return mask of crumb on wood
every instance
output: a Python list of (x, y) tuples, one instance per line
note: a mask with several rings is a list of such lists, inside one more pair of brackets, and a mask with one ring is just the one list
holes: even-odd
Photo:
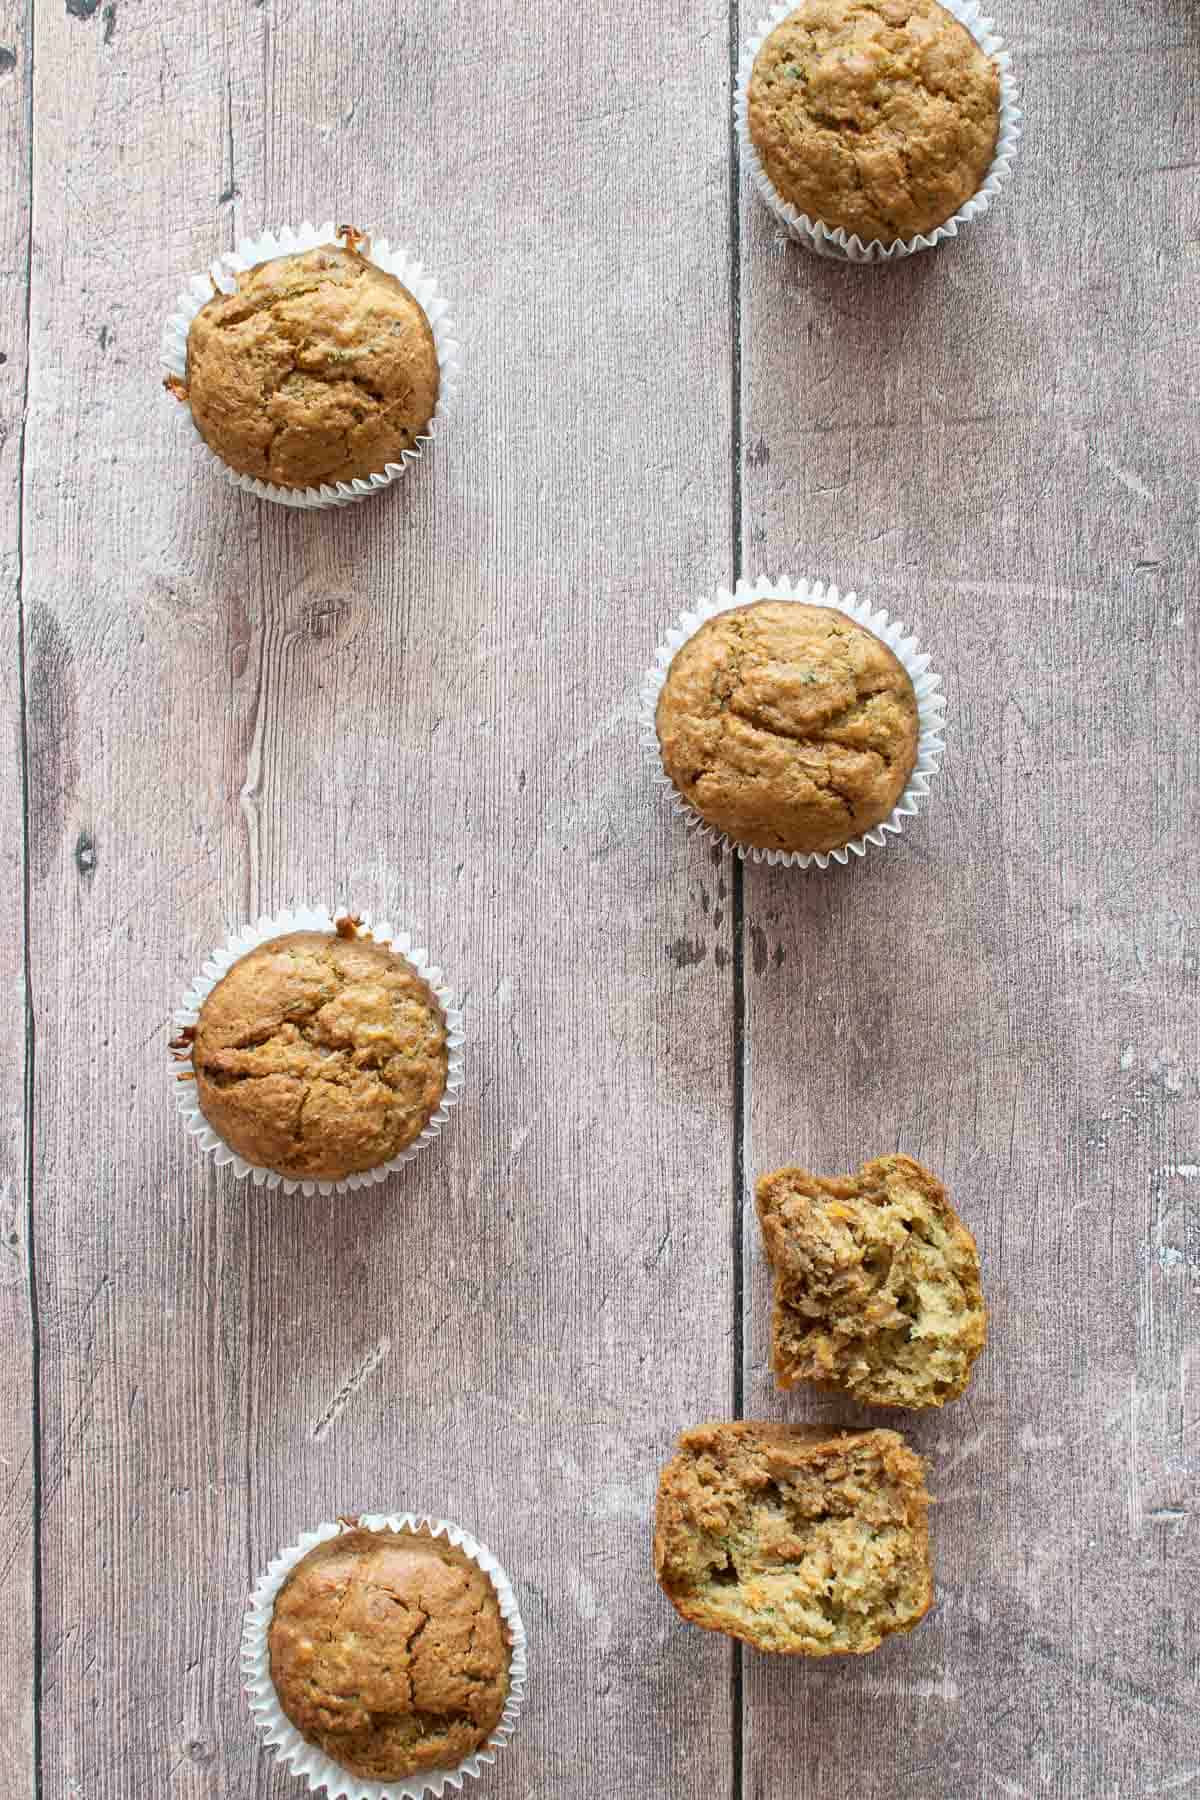
[(337, 238), (344, 240), (346, 248), (352, 252), (365, 256), (369, 255), (370, 249), (370, 238), (350, 224), (344, 224), (337, 227), (335, 234)]

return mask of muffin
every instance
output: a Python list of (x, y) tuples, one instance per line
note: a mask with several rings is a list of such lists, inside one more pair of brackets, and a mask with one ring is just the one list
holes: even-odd
[(987, 1319), (976, 1244), (935, 1176), (904, 1155), (888, 1155), (864, 1164), (855, 1176), (821, 1178), (798, 1168), (785, 1168), (759, 1179), (756, 1191), (758, 1217), (775, 1278), (772, 1361), (778, 1386), (788, 1390), (799, 1382), (844, 1392), (862, 1403), (914, 1408), (938, 1407), (962, 1394), (986, 1339)]
[(427, 1530), (372, 1530), (353, 1526), (319, 1544), (294, 1565), (275, 1598), (268, 1634), (270, 1677), (280, 1709), (302, 1737), (358, 1779), (388, 1782), (432, 1770), (452, 1769), (485, 1745), (503, 1718), (510, 1687), (511, 1640), (493, 1581), (466, 1551)]
[(294, 1180), (338, 1180), (388, 1163), (419, 1139), (447, 1093), (449, 1059), (447, 1019), (432, 988), (407, 959), (389, 946), (359, 934), (358, 920), (343, 917), (334, 931), (294, 930), (268, 940), (235, 960), (201, 1003), (196, 1024), (175, 1041), (180, 1055), (189, 1056), (199, 1110), (218, 1137), (247, 1162)]
[(166, 385), (189, 406), (193, 422), (209, 449), (236, 473), (287, 490), (303, 490), (380, 475), (416, 448), (436, 412), (441, 379), (434, 329), (420, 303), (397, 278), (359, 252), (360, 235), (344, 227), (345, 245), (330, 243), (270, 259), (236, 274), (233, 294), (215, 293), (191, 321), (187, 336), (186, 380), (170, 377)]
[(879, 638), (839, 609), (790, 600), (762, 599), (714, 614), (677, 650), (668, 668), (656, 705), (655, 724), (663, 768), (684, 802), (703, 820), (737, 844), (769, 851), (820, 853), (836, 851), (889, 818), (917, 765), (920, 724), (914, 684), (898, 658)]
[(922, 1462), (893, 1430), (831, 1431), (821, 1427), (739, 1421), (708, 1424), (685, 1431), (660, 1478), (654, 1541), (655, 1571), (665, 1592), (685, 1621), (725, 1633), (766, 1651), (797, 1655), (863, 1654), (877, 1648), (886, 1636), (915, 1627), (932, 1604), (933, 1588), (927, 1529), (928, 1496)]
[(930, 234), (953, 217), (983, 186), (997, 151), (1001, 122), (1001, 80), (998, 66), (963, 25), (935, 0), (805, 0), (770, 31), (755, 56), (746, 93), (746, 130), (774, 196), (807, 219), (858, 238), (862, 244), (904, 242)]

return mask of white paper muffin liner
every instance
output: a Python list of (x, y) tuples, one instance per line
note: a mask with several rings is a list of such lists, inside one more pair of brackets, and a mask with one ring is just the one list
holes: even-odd
[(364, 1780), (347, 1772), (301, 1735), (282, 1712), (271, 1680), (268, 1637), (276, 1596), (293, 1567), (314, 1547), (339, 1535), (346, 1527), (342, 1522), (322, 1524), (280, 1553), (257, 1583), (244, 1621), (241, 1660), (249, 1704), (257, 1728), (265, 1734), (265, 1746), (314, 1792), (325, 1792), (335, 1800), (421, 1800), (422, 1796), (461, 1790), (467, 1777), (478, 1777), (514, 1734), (524, 1704), (527, 1675), (527, 1638), (511, 1583), (494, 1555), (462, 1528), (446, 1521), (412, 1514), (358, 1516), (356, 1525), (372, 1531), (424, 1529), (462, 1549), (491, 1579), (512, 1645), (508, 1695), (501, 1720), (485, 1746), (451, 1769), (425, 1772), (394, 1783)]
[[(237, 1178), (251, 1177), (255, 1185), (290, 1193), (342, 1193), (373, 1186), (410, 1161), (440, 1133), (464, 1086), (464, 1029), (462, 1012), (426, 949), (413, 947), (409, 934), (397, 933), (389, 922), (372, 923), (370, 914), (356, 912), (360, 937), (369, 938), (404, 957), (433, 990), (446, 1021), (448, 1058), (446, 1090), (438, 1107), (417, 1139), (398, 1155), (377, 1167), (336, 1180), (294, 1179), (246, 1161), (216, 1133), (201, 1112), (194, 1081), (186, 1079), (175, 1081), (176, 1102), (186, 1130), (218, 1166), (231, 1166)], [(344, 907), (333, 914), (327, 908), (304, 906), (263, 917), (235, 934), (204, 963), (172, 1016), (177, 1028), (195, 1027), (203, 1001), (235, 962), (262, 943), (292, 931), (334, 932), (338, 920), (349, 916)], [(187, 1074), (177, 1053), (171, 1051), (174, 1075)]]
[[(455, 390), (459, 366), (459, 346), (448, 314), (449, 304), (439, 293), (436, 278), (402, 247), (392, 248), (387, 239), (363, 232), (370, 246), (363, 254), (403, 284), (423, 308), (433, 331), (441, 377), (435, 414), (413, 449), (401, 451), (401, 460), (368, 477), (303, 489), (284, 488), (234, 471), (199, 440), (205, 452), (232, 484), (262, 499), (295, 508), (307, 509), (343, 506), (378, 493), (400, 478), (421, 455), (446, 415)], [(218, 289), (226, 294), (235, 290), (235, 275), (269, 259), (341, 241), (338, 228), (330, 220), (317, 227), (306, 221), (297, 228), (287, 226), (240, 240), (237, 249), (217, 257), (206, 271), (192, 276), (176, 298), (176, 310), (166, 321), (162, 336), (161, 358), (166, 374), (187, 382), (187, 341), (191, 322)]]
[(999, 132), (995, 154), (980, 188), (951, 217), (928, 234), (884, 245), (879, 239), (865, 245), (859, 236), (809, 218), (784, 199), (766, 173), (750, 135), (748, 124), (748, 90), (755, 59), (766, 38), (796, 7), (799, 0), (781, 0), (760, 23), (744, 49), (739, 66), (735, 98), (736, 129), (742, 153), (758, 192), (792, 237), (818, 255), (854, 263), (891, 262), (931, 248), (958, 235), (959, 227), (984, 214), (1010, 179), (1021, 133), (1022, 111), (1018, 104), (1018, 89), (1011, 70), (1011, 58), (995, 30), (993, 21), (984, 15), (976, 0), (940, 0), (945, 9), (961, 22), (998, 68), (1001, 88)]
[[(690, 830), (735, 852), (741, 859), (773, 866), (826, 869), (831, 862), (843, 865), (866, 854), (868, 846), (885, 847), (889, 836), (901, 832), (904, 820), (917, 814), (919, 802), (928, 797), (930, 778), (939, 771), (943, 748), (945, 696), (940, 691), (941, 677), (929, 671), (930, 658), (904, 624), (849, 593), (842, 595), (835, 586), (784, 577), (776, 582), (764, 576), (755, 582), (739, 581), (734, 592), (719, 589), (715, 599), (702, 599), (693, 609), (684, 611), (659, 647), (641, 685), (639, 718), (641, 746), (653, 757), (655, 783), (669, 792), (674, 809)], [(918, 704), (919, 732), (917, 763), (901, 796), (889, 817), (865, 834), (830, 852), (799, 852), (758, 848), (737, 842), (707, 822), (683, 799), (663, 768), (656, 727), (657, 704), (673, 659), (684, 644), (709, 620), (728, 610), (762, 600), (796, 601), (835, 609), (864, 627), (890, 648), (910, 676)]]

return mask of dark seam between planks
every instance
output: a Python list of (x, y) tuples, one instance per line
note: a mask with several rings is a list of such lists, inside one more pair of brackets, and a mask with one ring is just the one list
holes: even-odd
[[(252, 1591), (262, 1570), (256, 1547), (255, 1508), (257, 1491), (255, 1477), (260, 1462), (257, 1446), (259, 1423), (258, 1397), (253, 1376), (256, 1360), (254, 1295), (260, 1290), (254, 1265), (258, 1244), (254, 1226), (262, 1213), (246, 1209), (244, 1238), (245, 1364), (246, 1370), (245, 1489), (244, 1517), (247, 1566), (247, 1592)], [(253, 515), (252, 551), (256, 553), (259, 604), (258, 657), (248, 756), (259, 738), (260, 714), (268, 703), (270, 653), (264, 505), (244, 492), (239, 499), (243, 521)], [(256, 786), (252, 832), (239, 797), (239, 816), (245, 847), (245, 920), (257, 919), (264, 910), (259, 790)], [(267, 1793), (270, 1785), (270, 1762), (260, 1755), (254, 1761), (253, 1792), (256, 1797)], [(262, 767), (261, 748), (257, 766)]]
[(16, 580), (17, 592), (20, 789), (22, 816), (22, 911), (24, 999), (23, 1146), (27, 1272), (30, 1317), (32, 1565), (31, 1569), (32, 1645), (32, 1744), (34, 1800), (41, 1800), (43, 1789), (42, 1750), (42, 1616), (43, 1594), (42, 1549), (42, 1493), (41, 1342), (34, 1212), (34, 1150), (35, 1017), (32, 997), (30, 789), (28, 699), (24, 591), (24, 485), (31, 355), (32, 271), (34, 176), (33, 68), (34, 64), (35, 0), (28, 0), (25, 14), (27, 43), (25, 100), (27, 208), (25, 259), (25, 362), (17, 466)]
[(227, 191), (229, 195), (230, 211), (229, 223), (230, 237), (230, 250), (236, 249), (237, 238), (235, 209), (237, 194), (233, 126), (232, 87), (231, 73), (227, 63), (226, 98), (226, 148), (228, 163), (228, 180)]
[[(743, 865), (737, 854), (731, 854), (731, 910), (734, 1029), (734, 1146), (733, 1150), (735, 1331), (733, 1365), (735, 1411), (739, 1417), (744, 1406), (743, 1293), (743, 1225), (745, 1094), (744, 1071), (744, 898)], [(739, 150), (730, 111), (730, 231), (731, 253), (730, 290), (731, 312), (731, 567), (734, 586), (742, 575), (742, 451), (740, 241)], [(730, 16), (731, 77), (736, 79), (737, 37), (737, 4), (732, 0)]]
[[(732, 1277), (733, 1295), (733, 1414), (740, 1419), (744, 1411), (744, 1227), (745, 1043), (744, 889), (742, 861), (731, 853), (731, 905), (733, 1033)], [(739, 57), (738, 0), (730, 0), (728, 120), (731, 368), (731, 567), (734, 586), (742, 574), (742, 414), (740, 163), (733, 108)], [(742, 1800), (744, 1781), (744, 1679), (742, 1646), (735, 1641), (731, 1647), (731, 1800)]]

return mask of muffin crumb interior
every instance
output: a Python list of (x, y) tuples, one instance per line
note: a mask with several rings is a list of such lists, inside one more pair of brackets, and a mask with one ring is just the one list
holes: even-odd
[(840, 1432), (739, 1421), (698, 1427), (684, 1433), (660, 1481), (655, 1543), (656, 1573), (679, 1613), (694, 1624), (731, 1634), (767, 1651), (820, 1656), (871, 1651), (890, 1633), (912, 1628), (933, 1600), (926, 1525), (928, 1501), (921, 1461), (894, 1431)]
[(759, 1180), (756, 1195), (759, 1220), (776, 1281), (771, 1355), (778, 1384), (787, 1390), (801, 1381), (847, 1393), (863, 1403), (920, 1408), (940, 1405), (961, 1395), (986, 1338), (986, 1315), (976, 1245), (936, 1178), (907, 1156), (891, 1155), (865, 1164), (855, 1176), (821, 1178), (798, 1168), (784, 1168)]

